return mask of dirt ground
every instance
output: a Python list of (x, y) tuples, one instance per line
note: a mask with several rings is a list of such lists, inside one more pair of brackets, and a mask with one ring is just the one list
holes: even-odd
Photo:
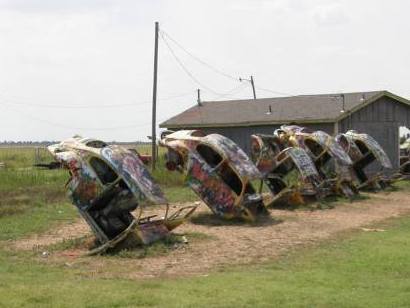
[[(53, 253), (47, 258), (47, 262), (57, 262), (74, 266), (78, 264), (86, 265), (90, 271), (109, 276), (114, 272), (128, 278), (140, 278), (197, 275), (202, 275), (227, 265), (236, 265), (262, 262), (271, 260), (298, 247), (309, 245), (334, 237), (344, 231), (352, 230), (371, 231), (370, 226), (388, 218), (410, 214), (410, 193), (403, 191), (386, 193), (368, 194), (370, 198), (349, 203), (337, 203), (334, 209), (320, 210), (282, 210), (274, 209), (270, 210), (272, 219), (267, 219), (254, 225), (243, 223), (225, 222), (214, 217), (205, 205), (201, 204), (197, 212), (193, 214), (193, 219), (174, 231), (179, 234), (186, 233), (189, 243), (171, 251), (166, 255), (136, 259), (130, 258), (116, 258), (100, 256), (90, 257), (80, 257), (86, 251), (79, 249)], [(41, 248), (45, 250), (47, 245), (57, 243), (68, 238), (77, 238), (91, 233), (88, 227), (80, 218), (77, 222), (61, 226), (44, 234), (34, 236), (14, 242), (12, 246), (16, 249), (28, 250)], [(188, 238), (191, 233), (201, 233), (211, 236), (207, 239), (199, 240), (194, 237)]]

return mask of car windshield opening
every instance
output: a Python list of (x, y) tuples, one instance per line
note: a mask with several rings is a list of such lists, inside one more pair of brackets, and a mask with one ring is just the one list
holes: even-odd
[(117, 175), (107, 163), (100, 159), (93, 156), (90, 160), (90, 164), (93, 169), (100, 180), (102, 184), (106, 185), (110, 183), (113, 183), (118, 177)]
[(200, 155), (206, 162), (209, 166), (214, 167), (216, 167), (222, 160), (222, 156), (209, 146), (203, 144), (199, 144), (196, 149), (197, 151)]

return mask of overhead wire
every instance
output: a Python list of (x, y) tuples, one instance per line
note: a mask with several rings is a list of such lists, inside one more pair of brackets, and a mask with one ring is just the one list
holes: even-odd
[(279, 95), (288, 96), (296, 96), (295, 94), (291, 94), (289, 93), (276, 91), (264, 88), (257, 86), (255, 86), (256, 89), (268, 92)]
[(212, 70), (216, 73), (233, 80), (240, 82), (238, 78), (232, 75), (226, 73), (201, 59), (189, 51), (185, 48), (165, 31), (161, 29), (160, 32), (164, 35), (187, 54), (197, 61), (198, 62)]
[[(238, 93), (243, 90), (249, 85), (245, 83), (241, 83), (225, 93), (221, 93), (204, 84), (190, 71), (176, 53), (168, 41), (170, 41), (192, 58), (216, 73), (227, 78), (240, 82), (239, 79), (232, 75), (228, 74), (203, 60), (192, 53), (185, 48), (165, 31), (161, 29), (159, 33), (161, 38), (172, 55), (178, 64), (187, 75), (198, 85), (202, 88), (216, 95), (217, 95), (214, 100), (231, 96)], [(5, 105), (24, 106), (30, 106), (44, 108), (67, 109), (102, 109), (111, 108), (134, 107), (139, 105), (143, 105), (151, 103), (150, 100), (124, 104), (111, 104), (89, 105), (59, 105), (35, 103), (24, 102), (11, 99), (5, 99), (0, 96), (3, 103), (0, 106), (5, 107)], [(16, 112), (28, 118), (54, 126), (68, 129), (81, 130), (93, 130), (98, 131), (122, 129), (127, 129), (151, 125), (150, 123), (135, 125), (127, 125), (101, 128), (93, 127), (74, 127), (35, 117), (32, 116), (20, 111), (18, 111), (8, 108), (11, 112)], [(280, 95), (295, 96), (292, 94), (273, 90), (257, 86), (255, 86), (256, 89)], [(185, 93), (183, 94), (157, 99), (161, 101), (192, 95), (192, 93)]]
[(222, 94), (218, 92), (207, 86), (196, 78), (192, 73), (184, 64), (179, 58), (162, 33), (163, 32), (160, 32), (160, 36), (163, 41), (170, 52), (176, 61), (185, 73), (198, 85), (204, 89), (207, 90), (212, 93), (217, 95), (221, 95)]
[(224, 94), (218, 96), (214, 98), (213, 99), (213, 100), (217, 100), (221, 98), (225, 98), (228, 97), (232, 98), (232, 95), (234, 95), (242, 91), (246, 88), (250, 86), (249, 85), (245, 83), (241, 83), (230, 90)]
[[(34, 117), (24, 112), (18, 111), (11, 108), (6, 108), (6, 110), (11, 111), (18, 114), (35, 121), (47, 124), (51, 126), (63, 128), (67, 129), (78, 130), (102, 131), (115, 130), (134, 128), (136, 128), (151, 125), (151, 122), (142, 124), (135, 125), (131, 125), (117, 126), (100, 128), (98, 127), (74, 127), (71, 125), (67, 125), (44, 119), (36, 117)], [(6, 106), (4, 104), (0, 104), (0, 108), (2, 108)]]
[[(124, 104), (112, 104), (90, 105), (56, 105), (50, 104), (32, 103), (28, 102), (18, 101), (0, 96), (0, 102), (7, 102), (8, 104), (26, 106), (30, 106), (42, 108), (66, 109), (103, 109), (110, 108), (133, 107), (140, 106), (146, 104), (150, 106), (151, 101), (147, 100), (148, 101), (142, 101), (134, 103)], [(183, 93), (185, 94), (176, 95), (163, 98), (159, 98), (158, 101), (162, 101), (169, 100), (190, 95), (193, 93)]]
[[(188, 50), (180, 43), (166, 32), (160, 28), (160, 32), (163, 38), (165, 36), (188, 55), (195, 60), (203, 65), (207, 67), (216, 73), (227, 78), (240, 82), (239, 78), (238, 78), (219, 69), (203, 60)], [(254, 87), (257, 89), (263, 91), (269, 92), (277, 95), (286, 96), (297, 96), (294, 94), (288, 93), (269, 89), (257, 86)]]

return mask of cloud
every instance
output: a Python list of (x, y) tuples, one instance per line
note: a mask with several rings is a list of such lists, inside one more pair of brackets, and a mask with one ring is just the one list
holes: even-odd
[(331, 4), (319, 6), (314, 10), (313, 15), (314, 20), (318, 26), (322, 26), (326, 27), (331, 26), (337, 26), (341, 25), (346, 24), (350, 21), (350, 19), (344, 8), (339, 4)]
[(67, 1), (47, 0), (0, 0), (0, 9), (16, 11), (28, 13), (49, 13), (60, 12), (68, 13), (89, 10), (101, 9), (104, 8), (114, 6), (116, 2), (112, 0), (71, 0)]

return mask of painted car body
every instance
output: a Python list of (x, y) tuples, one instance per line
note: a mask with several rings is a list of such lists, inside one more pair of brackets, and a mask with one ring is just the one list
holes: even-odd
[(287, 145), (304, 149), (312, 159), (322, 179), (328, 183), (326, 185), (332, 189), (334, 193), (344, 195), (351, 198), (358, 192), (354, 184), (354, 178), (352, 169), (353, 163), (349, 156), (340, 145), (336, 142), (334, 138), (325, 132), (321, 131), (311, 131), (304, 127), (294, 126), (283, 126), (274, 133)]
[(400, 145), (400, 173), (404, 178), (409, 179), (410, 177), (410, 139), (404, 142), (404, 143)]
[(181, 130), (162, 137), (160, 144), (168, 149), (167, 155), (167, 167), (171, 170), (178, 170), (186, 174), (187, 183), (191, 188), (207, 205), (216, 215), (229, 219), (234, 218), (241, 218), (252, 222), (259, 215), (267, 213), (261, 195), (256, 192), (251, 183), (252, 180), (261, 179), (262, 175), (249, 158), (234, 142), (223, 136), (216, 134), (205, 135), (199, 130)]
[[(361, 133), (351, 130), (345, 133), (337, 135), (335, 139), (346, 152), (353, 162), (353, 169), (359, 184), (359, 189), (364, 187), (377, 189), (386, 185), (387, 180), (386, 171), (392, 169), (391, 161), (383, 149), (377, 141), (368, 134)], [(366, 167), (373, 163), (378, 163), (378, 171), (372, 173), (366, 170)]]
[[(57, 161), (61, 163), (63, 167), (69, 170), (70, 178), (66, 185), (69, 196), (81, 215), (89, 225), (101, 245), (90, 253), (100, 253), (115, 245), (127, 237), (130, 232), (135, 232), (142, 243), (147, 244), (166, 236), (171, 230), (179, 225), (194, 211), (195, 207), (184, 208), (170, 219), (168, 215), (168, 204), (160, 188), (154, 181), (138, 155), (120, 146), (109, 145), (101, 141), (77, 136), (48, 147), (48, 149)], [(164, 219), (153, 219), (154, 217), (142, 217), (142, 204), (166, 204), (166, 214)], [(138, 218), (134, 217), (131, 212), (139, 209)]]
[(273, 195), (273, 199), (271, 204), (278, 202), (293, 203), (304, 203), (306, 198), (313, 197), (320, 198), (324, 195), (321, 186), (321, 178), (313, 162), (304, 149), (295, 147), (285, 147), (278, 136), (257, 134), (251, 136), (251, 157), (257, 167), (264, 177), (264, 181)]

